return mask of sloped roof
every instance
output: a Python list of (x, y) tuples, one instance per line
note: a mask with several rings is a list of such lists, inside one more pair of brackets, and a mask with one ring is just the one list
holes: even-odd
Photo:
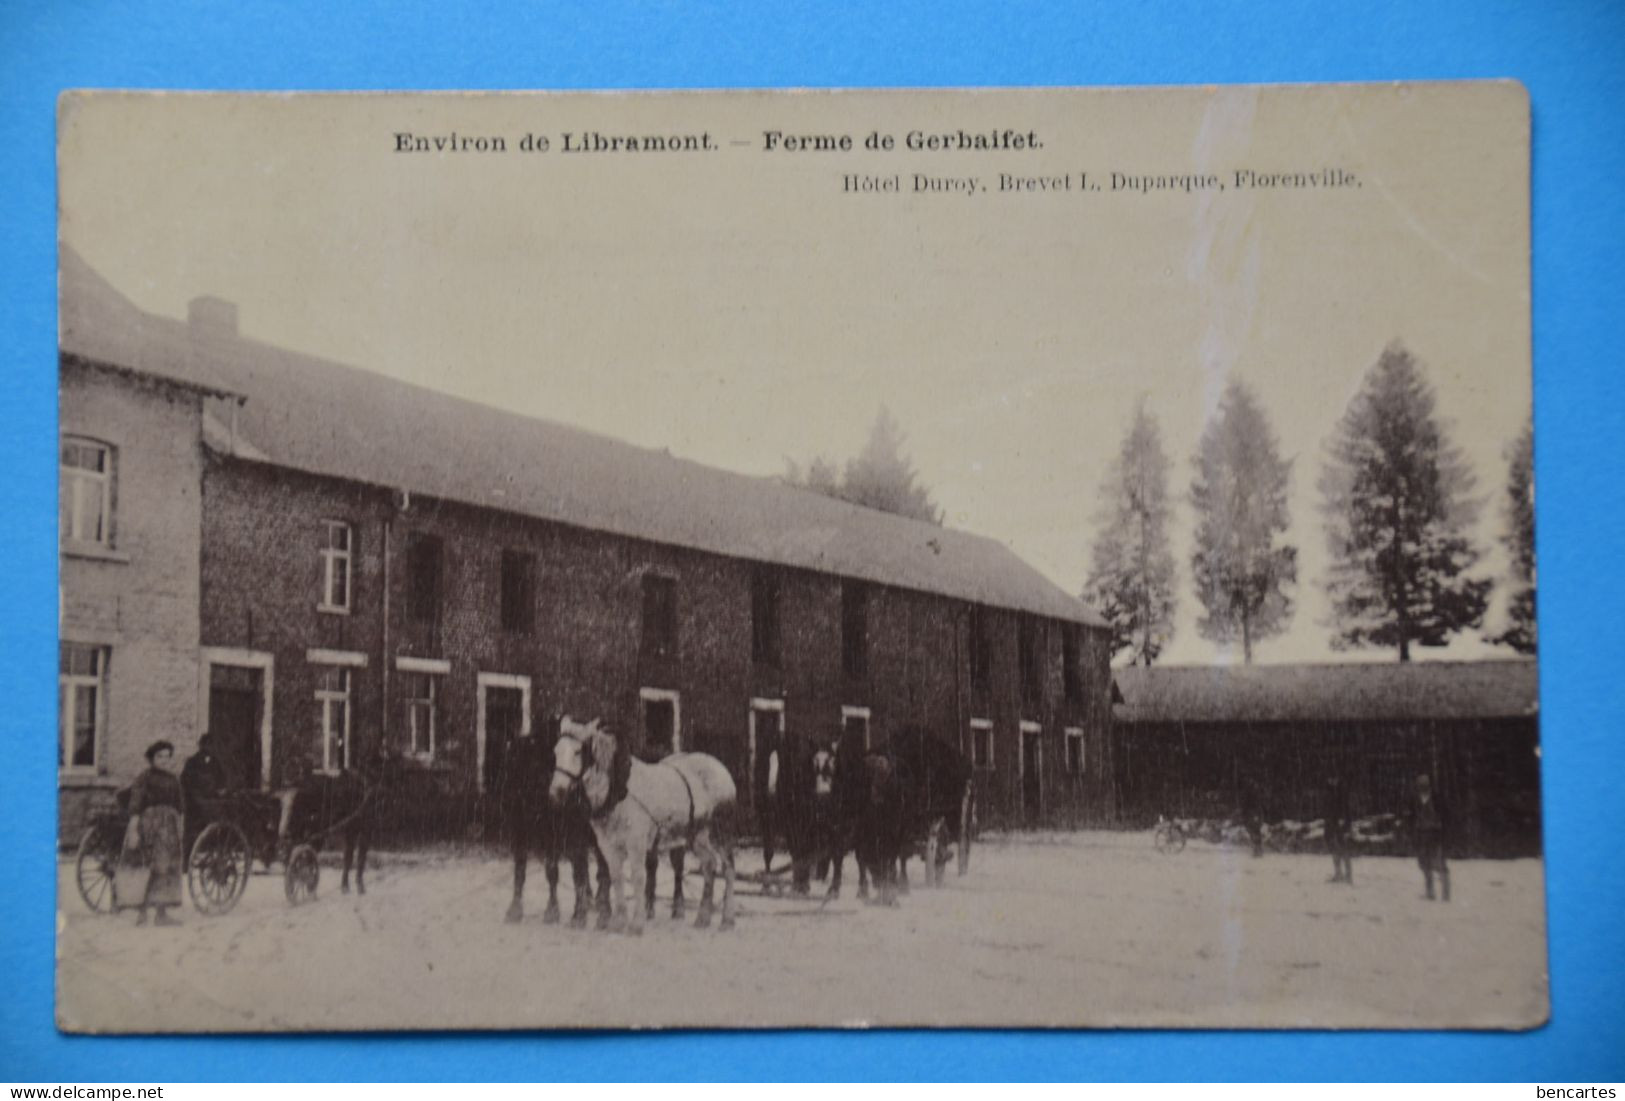
[(1127, 667), (1112, 673), (1125, 702), (1113, 709), (1118, 722), (1129, 723), (1334, 722), (1338, 721), (1497, 718), (1535, 715), (1538, 710), (1537, 664), (1529, 659), (1473, 662), (1400, 662), (1258, 666), (1209, 666)]
[(59, 286), (59, 347), (61, 352), (115, 368), (133, 371), (218, 396), (232, 394), (225, 381), (202, 360), (185, 324), (145, 313), (117, 291), (69, 247), (60, 249)]
[[(727, 472), (550, 421), (514, 414), (378, 374), (139, 311), (67, 248), (63, 249), (63, 349), (218, 391), (247, 396), (237, 421), (236, 456), (541, 518), (599, 531), (906, 588), (1097, 626), (1104, 621), (996, 540), (847, 504), (770, 479)], [(211, 445), (231, 447), (217, 425), (208, 435)]]

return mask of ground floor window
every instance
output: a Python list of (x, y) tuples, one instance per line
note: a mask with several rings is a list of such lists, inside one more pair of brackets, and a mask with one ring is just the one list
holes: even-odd
[(59, 713), (59, 769), (93, 771), (98, 767), (105, 694), (106, 648), (78, 643), (61, 643), (59, 659), (60, 708)]
[(403, 673), (400, 678), (404, 711), (405, 747), (410, 755), (419, 758), (432, 758), (436, 750), (438, 687), (439, 677), (429, 673)]
[(679, 692), (650, 688), (644, 688), (639, 690), (643, 722), (643, 745), (646, 753), (656, 758), (682, 751)]
[(1068, 775), (1079, 776), (1084, 775), (1086, 758), (1085, 751), (1084, 731), (1077, 727), (1068, 727), (1065, 731), (1065, 768)]
[(784, 763), (782, 757), (784, 734), (784, 701), (780, 699), (758, 699), (751, 699), (749, 714), (750, 787), (753, 807), (761, 814), (766, 799), (776, 792), (778, 778)]
[(990, 770), (995, 767), (994, 750), (993, 727), (991, 720), (973, 719), (971, 723), (972, 762), (975, 768)]
[(344, 666), (320, 666), (317, 670), (315, 699), (317, 712), (317, 744), (313, 755), (323, 771), (335, 772), (350, 764), (351, 694), (351, 669)]
[(855, 734), (861, 736), (866, 751), (871, 747), (871, 711), (868, 707), (843, 706), (841, 710), (842, 728), (843, 736)]

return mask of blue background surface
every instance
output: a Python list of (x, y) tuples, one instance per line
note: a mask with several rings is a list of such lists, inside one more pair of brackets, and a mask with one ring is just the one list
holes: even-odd
[[(254, 4), (82, 0), (32, 8), (0, 1), (0, 225), (5, 243), (0, 281), (0, 525), (6, 594), (0, 664), (7, 701), (0, 722), (8, 766), (0, 776), (0, 1080), (218, 1080), (274, 1078), (913, 1077), (1620, 1080), (1625, 1077), (1625, 879), (1616, 863), (1625, 747), (1622, 442), (1625, 413), (1625, 5), (1602, 3), (1272, 3), (964, 4), (900, 0), (873, 11), (798, 3), (683, 4), (607, 0), (579, 10), (556, 4), (451, 6), (423, 0), (343, 6), (323, 0)], [(105, 1039), (58, 1036), (52, 1023), (54, 846), (55, 469), (54, 99), (64, 87), (303, 89), (1052, 85), (1379, 80), (1515, 76), (1529, 87), (1534, 118), (1534, 309), (1543, 712), (1553, 1023), (1531, 1034), (806, 1033), (552, 1036), (454, 1035), (253, 1038)]]

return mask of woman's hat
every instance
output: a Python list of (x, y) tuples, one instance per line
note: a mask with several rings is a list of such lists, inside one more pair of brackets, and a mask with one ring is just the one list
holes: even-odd
[(174, 751), (174, 744), (167, 740), (160, 740), (151, 744), (145, 752), (145, 756), (150, 764), (156, 755), (163, 751), (169, 751), (172, 755)]

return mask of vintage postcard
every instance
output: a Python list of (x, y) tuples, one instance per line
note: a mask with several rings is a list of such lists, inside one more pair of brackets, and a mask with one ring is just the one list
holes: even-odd
[(1529, 266), (1529, 107), (1520, 85), (1486, 82), (1295, 87), (544, 94), (241, 95), (71, 92), (60, 98), (60, 628), (58, 1024), (72, 1032), (727, 1027), (1531, 1028), (1548, 1018), (1535, 649)]

